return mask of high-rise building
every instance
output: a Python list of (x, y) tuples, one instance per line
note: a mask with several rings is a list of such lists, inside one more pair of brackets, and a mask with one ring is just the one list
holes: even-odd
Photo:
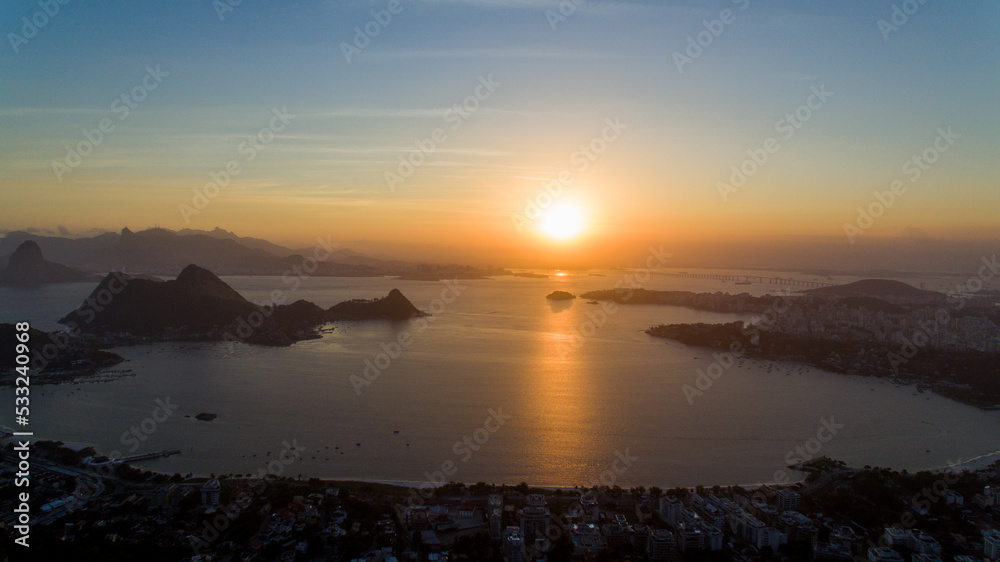
[(683, 503), (675, 496), (670, 495), (660, 497), (659, 504), (659, 511), (662, 519), (669, 524), (674, 525), (678, 523), (681, 519), (681, 515), (684, 508)]
[(1000, 531), (994, 530), (983, 531), (984, 556), (993, 561), (1000, 560)]
[(490, 494), (487, 507), (488, 527), (491, 538), (496, 539), (501, 538), (502, 531), (503, 499), (503, 494)]
[(525, 548), (524, 538), (521, 533), (521, 529), (517, 527), (508, 527), (504, 530), (501, 550), (505, 562), (525, 562)]
[(202, 504), (209, 507), (217, 507), (220, 505), (221, 487), (220, 481), (217, 479), (211, 479), (204, 484), (201, 488), (201, 492)]
[(675, 550), (676, 542), (672, 533), (666, 530), (658, 529), (650, 531), (648, 547), (648, 554), (650, 559), (655, 562), (672, 562), (675, 558)]
[(532, 539), (547, 536), (549, 531), (550, 513), (546, 507), (542, 507), (535, 505), (529, 505), (521, 510), (519, 514), (519, 522), (521, 530), (525, 538)]
[(798, 509), (801, 501), (801, 495), (793, 490), (783, 489), (777, 493), (777, 506), (780, 511), (793, 511)]

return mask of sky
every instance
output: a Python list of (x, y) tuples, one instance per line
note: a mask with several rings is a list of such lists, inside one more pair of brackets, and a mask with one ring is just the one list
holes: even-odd
[(327, 236), (361, 248), (482, 263), (538, 265), (620, 265), (653, 245), (673, 249), (678, 256), (781, 265), (830, 266), (971, 269), (1000, 238), (998, 213), (1000, 6), (996, 1), (768, 1), (320, 0), (296, 1), (181, 0), (142, 2), (15, 0), (0, 4), (0, 231), (61, 228), (72, 236), (95, 229), (215, 228), (299, 247)]

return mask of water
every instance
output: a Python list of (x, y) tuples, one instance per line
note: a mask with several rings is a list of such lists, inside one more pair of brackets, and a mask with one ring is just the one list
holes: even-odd
[[(586, 486), (602, 480), (623, 486), (757, 483), (770, 481), (791, 461), (804, 459), (798, 451), (835, 457), (853, 465), (879, 465), (913, 470), (936, 467), (1000, 449), (1000, 412), (987, 412), (879, 379), (832, 374), (793, 364), (745, 360), (731, 367), (690, 405), (681, 389), (712, 363), (711, 352), (649, 337), (642, 330), (660, 323), (730, 321), (747, 317), (660, 306), (628, 306), (609, 313), (582, 300), (554, 303), (543, 297), (553, 290), (583, 291), (611, 287), (625, 272), (604, 272), (602, 278), (579, 272), (546, 279), (505, 278), (461, 282), (460, 295), (452, 301), (444, 283), (372, 279), (316, 278), (294, 291), (274, 277), (236, 277), (224, 279), (251, 300), (261, 301), (280, 288), (289, 302), (302, 298), (326, 307), (349, 298), (383, 296), (396, 286), (418, 307), (438, 311), (426, 325), (380, 322), (335, 324), (322, 338), (282, 348), (206, 343), (168, 343), (117, 349), (137, 375), (106, 383), (33, 387), (31, 428), (38, 437), (96, 445), (101, 451), (129, 454), (176, 448), (183, 454), (141, 464), (167, 473), (248, 473), (267, 468), (288, 441), (306, 449), (299, 460), (281, 468), (283, 475), (421, 482), (454, 465), (448, 480)], [(0, 289), (0, 322), (30, 320), (36, 328), (49, 329), (92, 290), (93, 284), (67, 284), (32, 292)], [(654, 275), (646, 288), (763, 293), (771, 288)], [(357, 393), (351, 379), (403, 334), (412, 340), (386, 368)], [(823, 417), (844, 427), (815, 451)], [(164, 422), (152, 423), (156, 399), (179, 406)], [(0, 404), (13, 404), (12, 388), (0, 389)], [(200, 422), (192, 417), (204, 411), (219, 415), (213, 422)], [(12, 426), (11, 409), (4, 407), (0, 422)], [(502, 414), (503, 425), (488, 420), (491, 409)], [(618, 454), (634, 458), (624, 470)], [(948, 288), (955, 280), (941, 279), (937, 283)]]

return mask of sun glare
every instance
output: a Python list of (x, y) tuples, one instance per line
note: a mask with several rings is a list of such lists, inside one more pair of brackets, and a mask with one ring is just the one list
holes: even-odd
[(558, 240), (567, 240), (575, 237), (583, 231), (585, 226), (585, 218), (583, 213), (576, 205), (562, 204), (549, 209), (542, 217), (538, 228), (549, 237)]

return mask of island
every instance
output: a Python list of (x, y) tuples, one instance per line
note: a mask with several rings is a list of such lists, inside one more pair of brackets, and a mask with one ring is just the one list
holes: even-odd
[(553, 292), (546, 296), (547, 299), (554, 300), (571, 300), (576, 298), (576, 296), (570, 293), (565, 291), (558, 290)]

